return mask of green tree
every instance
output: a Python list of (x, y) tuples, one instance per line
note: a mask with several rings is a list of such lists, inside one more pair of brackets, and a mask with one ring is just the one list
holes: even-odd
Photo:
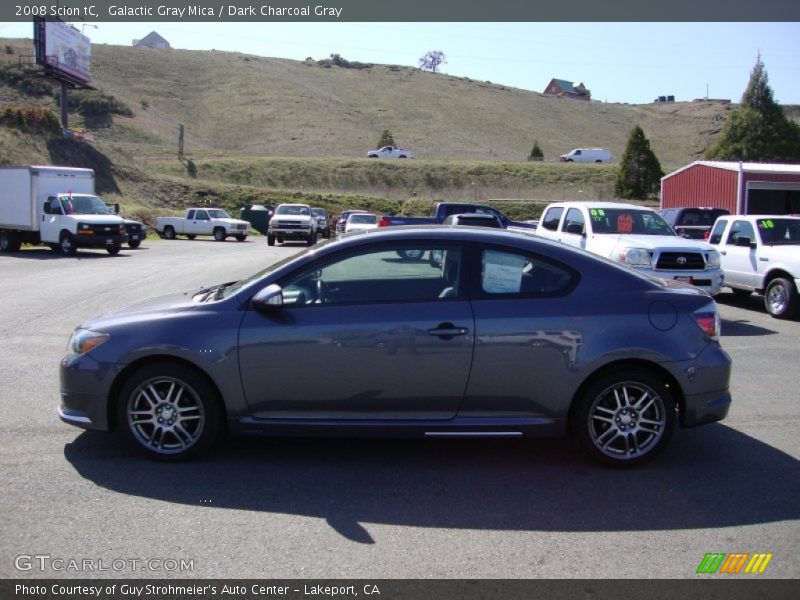
[(748, 85), (742, 97), (740, 105), (733, 111), (716, 143), (707, 152), (706, 157), (713, 159), (761, 162), (795, 162), (800, 160), (800, 126), (786, 117), (782, 107), (774, 101), (772, 89), (768, 86), (768, 76), (760, 54), (752, 71)]
[(660, 163), (650, 147), (650, 143), (645, 136), (641, 127), (637, 125), (631, 132), (618, 170), (615, 188), (616, 195), (621, 198), (634, 199), (644, 199), (655, 194), (659, 186), (660, 178), (664, 175)]
[(388, 145), (395, 146), (395, 142), (392, 135), (391, 130), (385, 129), (382, 134), (377, 144), (376, 148), (381, 148)]
[(528, 157), (528, 161), (542, 161), (544, 157), (543, 153), (541, 149), (538, 144), (538, 140), (535, 140), (531, 151)]

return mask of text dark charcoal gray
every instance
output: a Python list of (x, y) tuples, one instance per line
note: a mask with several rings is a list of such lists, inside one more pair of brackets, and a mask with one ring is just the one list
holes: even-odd
[(401, 2), (366, 0), (335, 0), (317, 3), (293, 0), (131, 0), (16, 0), (0, 5), (0, 21), (23, 22), (35, 17), (58, 18), (65, 21), (110, 22), (304, 22), (346, 21), (351, 22), (666, 22), (745, 22), (752, 21), (791, 22), (800, 20), (800, 3), (786, 0), (762, 0), (756, 3), (749, 0), (673, 0), (668, 3), (656, 3), (627, 0), (599, 3), (594, 0), (573, 0), (569, 2), (523, 2), (519, 0), (494, 0), (490, 2), (467, 3), (462, 0), (405, 0)]

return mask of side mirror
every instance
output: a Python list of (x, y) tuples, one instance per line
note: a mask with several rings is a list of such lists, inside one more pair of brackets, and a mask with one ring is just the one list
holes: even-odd
[(119, 203), (114, 203), (111, 207), (114, 215), (119, 215), (120, 210), (120, 206)]
[(276, 284), (272, 284), (257, 292), (251, 299), (251, 303), (256, 310), (272, 310), (281, 308), (284, 304), (282, 287)]
[(735, 246), (740, 247), (746, 247), (750, 248), (753, 247), (752, 240), (748, 237), (742, 236), (736, 238), (735, 242)]
[(566, 232), (572, 234), (582, 235), (584, 232), (584, 228), (583, 224), (579, 223), (569, 223), (566, 227)]

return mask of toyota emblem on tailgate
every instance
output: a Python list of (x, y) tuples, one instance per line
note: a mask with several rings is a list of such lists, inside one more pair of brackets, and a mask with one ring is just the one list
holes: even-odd
[(687, 258), (683, 256), (679, 256), (676, 260), (676, 263), (680, 265), (685, 265), (687, 262)]

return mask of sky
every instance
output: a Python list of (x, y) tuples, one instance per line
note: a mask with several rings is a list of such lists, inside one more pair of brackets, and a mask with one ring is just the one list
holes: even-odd
[[(764, 62), (776, 100), (783, 104), (800, 104), (800, 23), (319, 23), (103, 23), (75, 25), (96, 43), (127, 45), (154, 30), (167, 39), (173, 48), (200, 50), (212, 49), (299, 60), (326, 58), (334, 52), (351, 61), (418, 66), (420, 57), (430, 50), (442, 50), (448, 59), (441, 69), (442, 73), (542, 92), (552, 77), (586, 84), (595, 100), (611, 102), (649, 103), (657, 96), (674, 95), (679, 102), (707, 96), (739, 101), (759, 52)], [(32, 37), (31, 23), (0, 23), (0, 37)]]

